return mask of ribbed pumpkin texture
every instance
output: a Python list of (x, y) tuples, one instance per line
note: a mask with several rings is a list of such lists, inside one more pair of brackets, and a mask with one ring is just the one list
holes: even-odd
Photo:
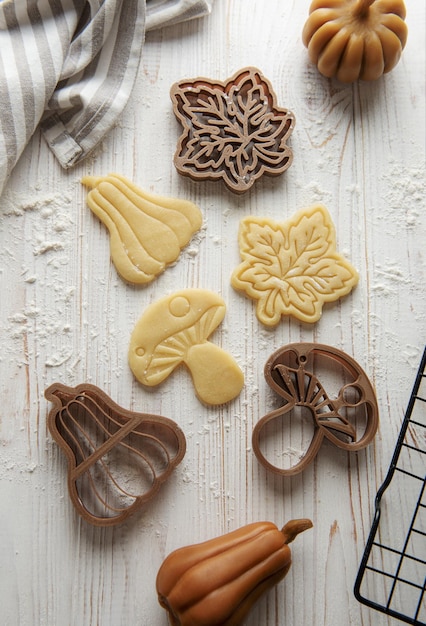
[(308, 49), (310, 59), (317, 67), (320, 73), (329, 78), (335, 78), (345, 83), (350, 83), (359, 79), (367, 81), (375, 80), (395, 67), (399, 60), (407, 39), (407, 27), (405, 22), (406, 10), (403, 0), (313, 0), (310, 7), (309, 16), (305, 24), (302, 35), (303, 42)]
[(309, 519), (290, 520), (281, 531), (272, 522), (257, 522), (205, 542), (181, 548), (171, 553), (164, 561), (158, 573), (156, 583), (159, 602), (167, 610), (171, 626), (237, 626), (241, 624), (254, 604), (262, 594), (277, 584), (287, 573), (291, 565), (291, 553), (288, 544), (301, 532), (313, 526)]

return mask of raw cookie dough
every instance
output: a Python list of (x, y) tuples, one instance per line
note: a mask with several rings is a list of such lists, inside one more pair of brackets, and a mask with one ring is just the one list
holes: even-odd
[(244, 383), (243, 373), (231, 355), (207, 340), (223, 319), (226, 309), (224, 301), (216, 294), (210, 291), (201, 289), (183, 289), (160, 299), (149, 306), (137, 323), (131, 337), (129, 351), (129, 364), (135, 376), (143, 385), (154, 386), (165, 380), (177, 366), (184, 363), (190, 370), (197, 395), (202, 402), (212, 405), (222, 404), (238, 396)]
[(358, 281), (358, 273), (344, 257), (336, 251), (335, 229), (327, 209), (322, 204), (316, 204), (308, 208), (302, 209), (286, 222), (279, 223), (267, 218), (246, 218), (241, 221), (239, 236), (239, 244), (242, 262), (234, 271), (231, 278), (231, 284), (237, 290), (244, 291), (247, 296), (257, 301), (256, 314), (260, 322), (267, 326), (276, 326), (283, 315), (290, 315), (304, 322), (315, 323), (321, 316), (324, 303), (334, 301), (349, 293)]
[(200, 209), (194, 204), (188, 201), (164, 197), (146, 192), (119, 174), (111, 174), (105, 177), (84, 176), (81, 183), (91, 188), (87, 200), (89, 207), (107, 227), (110, 233), (110, 247), (112, 260), (123, 279), (131, 283), (142, 284), (151, 282), (169, 265), (177, 260), (182, 248), (186, 246), (194, 234), (202, 227), (202, 217)]

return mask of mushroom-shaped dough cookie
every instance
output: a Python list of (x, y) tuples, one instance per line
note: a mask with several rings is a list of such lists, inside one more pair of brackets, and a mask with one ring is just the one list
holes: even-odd
[(164, 381), (175, 368), (183, 363), (189, 368), (199, 400), (211, 405), (222, 404), (236, 397), (241, 391), (244, 381), (243, 373), (231, 355), (216, 345), (208, 341), (208, 338), (222, 321), (226, 310), (224, 301), (216, 294), (210, 291), (201, 289), (185, 289), (160, 299), (149, 306), (137, 323), (131, 337), (129, 351), (129, 364), (135, 376), (143, 385), (154, 386)]

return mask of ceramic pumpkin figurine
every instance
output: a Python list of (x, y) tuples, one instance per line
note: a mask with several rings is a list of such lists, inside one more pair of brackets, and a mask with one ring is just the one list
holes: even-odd
[(407, 38), (407, 27), (405, 23), (406, 10), (403, 0), (313, 0), (310, 7), (309, 16), (305, 24), (302, 35), (303, 43), (308, 49), (309, 57), (323, 75), (330, 78), (335, 77), (342, 82), (349, 83), (359, 79), (367, 81), (375, 80), (392, 69), (399, 60)]

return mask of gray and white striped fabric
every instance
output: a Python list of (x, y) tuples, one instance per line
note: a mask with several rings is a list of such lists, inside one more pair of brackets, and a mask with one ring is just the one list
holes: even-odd
[(13, 168), (34, 132), (39, 125), (51, 149), (63, 167), (68, 168), (80, 161), (90, 152), (113, 125), (127, 102), (137, 74), (146, 30), (157, 28), (204, 15), (210, 11), (212, 0), (0, 0), (0, 195)]

